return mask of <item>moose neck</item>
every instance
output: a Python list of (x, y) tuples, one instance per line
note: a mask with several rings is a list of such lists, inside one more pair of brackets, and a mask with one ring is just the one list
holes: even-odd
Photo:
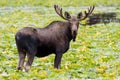
[(66, 30), (67, 34), (66, 35), (70, 42), (72, 39), (73, 39), (71, 31), (71, 26), (70, 22), (66, 22), (67, 32)]
[(54, 33), (53, 37), (60, 39), (62, 38), (63, 39), (70, 42), (73, 38), (72, 36), (71, 29), (71, 24), (68, 22), (59, 21), (55, 21), (53, 22), (44, 28), (44, 30), (42, 34), (47, 31), (48, 32), (49, 32), (48, 36), (49, 35)]

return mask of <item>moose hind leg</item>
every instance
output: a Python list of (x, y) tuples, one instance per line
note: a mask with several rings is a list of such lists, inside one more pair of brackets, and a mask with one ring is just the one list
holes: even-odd
[(35, 55), (29, 54), (28, 52), (27, 57), (27, 61), (25, 67), (25, 71), (28, 72), (33, 62)]
[(26, 53), (22, 51), (18, 51), (19, 57), (18, 68), (16, 69), (21, 70), (22, 70), (24, 66), (24, 64)]

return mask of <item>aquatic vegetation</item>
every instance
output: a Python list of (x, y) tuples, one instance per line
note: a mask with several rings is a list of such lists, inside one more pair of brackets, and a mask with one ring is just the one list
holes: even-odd
[(39, 27), (43, 27), (55, 20), (62, 20), (57, 15), (53, 15), (56, 13), (52, 10), (48, 11), (42, 11), (38, 10), (32, 11), (19, 10), (15, 10), (15, 11), (0, 13), (0, 79), (5, 80), (26, 80), (30, 79), (33, 80), (37, 79), (37, 80), (41, 79), (50, 80), (60, 80), (87, 79), (95, 79), (112, 80), (119, 79), (120, 77), (120, 27), (120, 23), (98, 24), (90, 26), (88, 25), (85, 26), (79, 25), (78, 38), (77, 36), (76, 42), (71, 42), (71, 47), (69, 51), (65, 54), (64, 55), (62, 60), (61, 69), (58, 70), (53, 68), (54, 55), (52, 55), (42, 58), (35, 58), (34, 62), (31, 69), (29, 73), (27, 73), (23, 71), (17, 71), (16, 69), (18, 61), (18, 57), (17, 50), (14, 37), (15, 33), (20, 29), (27, 26), (31, 26), (36, 28)]

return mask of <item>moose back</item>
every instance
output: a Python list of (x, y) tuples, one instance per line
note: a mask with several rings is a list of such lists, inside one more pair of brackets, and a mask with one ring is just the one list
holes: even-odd
[[(64, 12), (64, 14), (63, 15), (62, 9), (58, 5), (54, 5), (54, 8), (57, 14), (65, 20), (66, 20), (66, 22), (60, 21), (54, 21), (49, 24), (49, 25), (44, 28), (38, 28), (26, 27), (18, 31), (15, 36), (16, 43), (18, 51), (19, 56), (18, 69), (18, 70), (22, 70), (24, 68), (26, 72), (28, 72), (33, 62), (35, 56), (39, 57), (43, 57), (53, 53), (55, 54), (54, 64), (54, 68), (60, 68), (61, 59), (64, 52), (65, 53), (69, 48), (70, 42), (71, 40), (75, 41), (76, 38), (79, 25), (79, 21), (83, 20), (89, 16), (93, 11), (94, 10), (94, 6), (93, 6), (87, 9), (89, 10), (84, 12), (84, 17), (82, 12), (78, 13), (78, 15), (76, 16), (71, 16), (68, 12)], [(27, 61), (24, 67), (25, 58), (27, 55)]]

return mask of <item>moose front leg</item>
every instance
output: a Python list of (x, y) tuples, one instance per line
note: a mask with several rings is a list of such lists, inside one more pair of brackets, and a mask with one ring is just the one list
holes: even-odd
[(59, 53), (55, 55), (54, 64), (54, 68), (55, 68), (59, 69), (60, 67), (62, 55), (63, 54)]

